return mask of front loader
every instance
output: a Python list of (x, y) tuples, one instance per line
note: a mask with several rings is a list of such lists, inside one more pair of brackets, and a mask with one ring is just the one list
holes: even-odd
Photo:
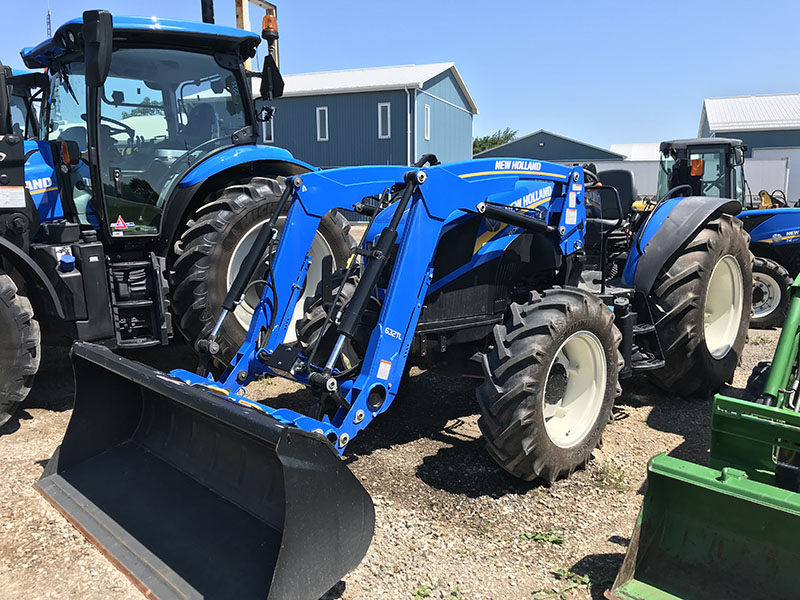
[[(240, 585), (239, 573), (260, 571), (254, 584), (237, 590), (239, 598), (317, 598), (360, 560), (370, 543), (374, 521), (370, 498), (338, 459), (358, 433), (393, 404), (410, 364), (482, 379), (477, 396), (487, 450), (502, 468), (522, 479), (552, 482), (584, 466), (601, 438), (622, 380), (648, 370), (684, 380), (675, 390), (691, 395), (730, 378), (739, 359), (749, 314), (750, 257), (746, 237), (725, 200), (715, 206), (689, 198), (666, 201), (641, 228), (624, 274), (615, 272), (593, 249), (620, 225), (624, 205), (633, 201), (632, 187), (604, 185), (581, 168), (523, 159), (480, 160), (441, 165), (430, 155), (428, 167), (371, 166), (321, 171), (290, 177), (269, 221), (259, 231), (251, 254), (235, 278), (202, 347), (213, 358), (221, 328), (234, 311), (263, 255), (272, 256), (245, 342), (220, 377), (180, 370), (164, 374), (88, 343), (75, 343), (72, 352), (78, 388), (73, 416), (63, 442), (38, 484), (44, 495), (141, 586), (160, 599), (218, 593), (208, 579)], [(371, 216), (365, 235), (344, 269), (326, 262), (314, 291), (306, 293), (314, 236), (324, 215), (341, 208)], [(264, 375), (282, 376), (307, 386), (313, 394), (309, 405), (273, 406), (247, 398), (247, 384)], [(586, 215), (586, 185), (601, 199), (598, 216)], [(290, 206), (279, 241), (275, 229), (286, 205)], [(209, 541), (219, 531), (231, 534), (220, 545)], [(607, 276), (598, 279), (586, 266), (592, 263)], [(249, 549), (256, 543), (275, 561)], [(682, 279), (690, 261), (693, 275)]]
[(736, 396), (715, 395), (711, 427), (711, 443), (708, 468), (660, 454), (651, 459), (648, 469), (647, 489), (629, 549), (612, 589), (605, 596), (611, 600), (678, 599), (709, 600), (721, 598), (797, 598), (796, 571), (800, 556), (800, 398), (800, 276), (791, 285), (791, 303), (771, 365), (757, 365), (745, 391)]

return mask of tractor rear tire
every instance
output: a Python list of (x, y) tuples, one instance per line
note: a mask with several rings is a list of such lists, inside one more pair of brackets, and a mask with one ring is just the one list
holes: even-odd
[(782, 325), (787, 313), (790, 300), (790, 294), (789, 289), (793, 281), (788, 271), (780, 264), (772, 260), (761, 257), (756, 257), (753, 267), (753, 278), (754, 282), (753, 297), (753, 315), (751, 319), (751, 328), (766, 329)]
[(38, 370), (41, 352), (40, 330), (30, 303), (27, 298), (18, 294), (17, 286), (8, 275), (0, 271), (0, 347), (0, 426), (7, 422), (30, 391), (34, 377)]
[[(194, 344), (208, 336), (221, 311), (221, 305), (244, 257), (251, 246), (260, 226), (270, 218), (283, 190), (283, 182), (272, 178), (255, 177), (246, 183), (227, 187), (216, 200), (202, 207), (196, 212), (176, 247), (177, 258), (172, 267), (172, 306), (179, 328), (188, 340)], [(312, 249), (312, 256), (318, 243), (322, 253), (331, 253), (335, 269), (345, 266), (354, 243), (349, 235), (349, 223), (336, 211), (323, 216)], [(229, 361), (244, 342), (254, 306), (260, 297), (256, 285), (248, 290), (242, 304), (225, 321), (219, 333), (220, 357)], [(255, 280), (264, 279), (265, 272), (256, 273)], [(312, 290), (316, 287), (316, 281), (309, 281)], [(315, 264), (321, 258), (314, 255)]]
[(669, 393), (680, 396), (704, 395), (717, 389), (723, 384), (730, 381), (740, 360), (746, 339), (752, 300), (751, 288), (753, 257), (749, 250), (749, 237), (744, 231), (740, 220), (728, 215), (719, 215), (706, 223), (666, 266), (656, 279), (651, 292), (651, 301), (655, 308), (656, 329), (665, 362), (664, 368), (646, 372), (651, 381)]
[(494, 348), (482, 357), (485, 382), (476, 390), (481, 412), (479, 423), (489, 453), (496, 462), (512, 475), (528, 481), (542, 478), (548, 485), (558, 478), (570, 476), (576, 468), (583, 468), (598, 445), (610, 417), (615, 397), (621, 392), (617, 375), (624, 364), (619, 349), (621, 337), (611, 312), (600, 299), (582, 290), (567, 288), (547, 290), (541, 294), (533, 293), (525, 304), (512, 304), (508, 320), (493, 330)]

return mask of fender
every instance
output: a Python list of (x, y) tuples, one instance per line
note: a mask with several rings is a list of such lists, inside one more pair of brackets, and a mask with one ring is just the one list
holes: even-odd
[(293, 174), (297, 174), (315, 170), (316, 168), (295, 158), (288, 150), (276, 147), (260, 145), (245, 145), (232, 147), (210, 155), (187, 173), (183, 177), (179, 184), (180, 188), (191, 187), (229, 168), (248, 163), (253, 163), (259, 161), (278, 161), (287, 164), (290, 168), (293, 164), (297, 170)]
[(38, 292), (28, 296), (36, 308), (41, 309), (45, 314), (54, 315), (63, 320), (65, 318), (63, 308), (54, 287), (38, 264), (33, 261), (30, 256), (24, 253), (16, 246), (4, 238), (0, 237), (0, 258), (7, 259), (24, 278), (25, 282)]
[(164, 205), (160, 238), (157, 250), (159, 254), (165, 255), (169, 253), (182, 225), (190, 215), (190, 211), (196, 207), (196, 198), (204, 198), (209, 194), (241, 179), (243, 170), (252, 169), (251, 175), (276, 176), (287, 176), (319, 170), (317, 168), (294, 158), (288, 150), (268, 146), (246, 145), (225, 149), (208, 156), (186, 173), (171, 193)]
[(724, 198), (694, 196), (674, 198), (661, 203), (655, 210), (643, 228), (638, 232), (623, 272), (623, 283), (634, 287), (636, 291), (649, 294), (656, 279), (663, 267), (671, 258), (695, 233), (713, 215), (719, 213), (737, 215), (741, 210), (741, 204), (736, 200)]

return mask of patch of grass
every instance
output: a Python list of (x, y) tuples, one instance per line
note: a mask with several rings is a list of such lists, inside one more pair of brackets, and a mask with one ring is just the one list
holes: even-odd
[(465, 596), (462, 593), (459, 588), (460, 587), (456, 587), (453, 591), (451, 591), (448, 597), (454, 600), (466, 600)]
[(566, 568), (562, 568), (551, 572), (557, 580), (565, 580), (580, 585), (586, 585), (589, 589), (591, 586), (591, 581), (589, 575), (579, 575)]
[(757, 336), (748, 341), (750, 345), (758, 346), (768, 344), (770, 343), (770, 339), (766, 337), (761, 336)]
[(414, 596), (413, 595), (414, 600), (417, 600), (422, 598), (426, 598), (431, 596), (432, 590), (428, 586), (423, 584), (416, 588), (413, 592)]
[(489, 532), (489, 528), (485, 525), (482, 524), (477, 527), (479, 533), (483, 535), (487, 535)]
[(627, 491), (629, 487), (625, 479), (625, 474), (623, 470), (608, 461), (604, 461), (599, 467), (598, 471), (595, 476), (595, 482), (598, 487), (604, 489), (613, 489), (617, 491)]
[(554, 531), (551, 527), (545, 532), (524, 532), (520, 534), (520, 539), (526, 540), (549, 543), (557, 545), (562, 545), (564, 541), (563, 535)]

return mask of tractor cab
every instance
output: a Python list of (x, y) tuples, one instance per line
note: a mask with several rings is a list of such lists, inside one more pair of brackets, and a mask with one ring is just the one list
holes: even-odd
[(43, 90), (48, 78), (44, 73), (20, 71), (9, 67), (0, 65), (5, 79), (5, 88), (4, 93), (0, 95), (0, 113), (5, 115), (6, 120), (1, 131), (27, 139), (36, 139), (39, 134), (38, 122), (39, 104)]
[(107, 17), (107, 23), (97, 23), (89, 33), (80, 18), (60, 26), (55, 35), (38, 46), (23, 50), (23, 58), (29, 67), (47, 67), (50, 79), (43, 103), (42, 139), (56, 142), (70, 154), (69, 180), (61, 189), (64, 207), (70, 207), (81, 226), (93, 226), (106, 241), (160, 234), (165, 204), (189, 170), (213, 154), (234, 146), (255, 143), (258, 129), (250, 85), (242, 61), (253, 56), (260, 39), (249, 32), (213, 25), (199, 26), (179, 21), (133, 17)]
[(745, 189), (743, 168), (745, 147), (741, 140), (724, 138), (699, 138), (693, 139), (666, 141), (660, 144), (660, 164), (657, 195), (659, 199), (675, 195), (688, 196), (706, 196), (737, 199), (745, 205)]

